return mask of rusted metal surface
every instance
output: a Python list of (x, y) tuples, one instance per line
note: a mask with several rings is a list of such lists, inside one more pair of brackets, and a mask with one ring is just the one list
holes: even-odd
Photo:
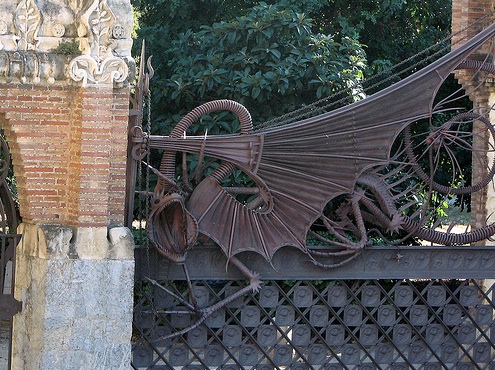
[[(491, 26), (463, 46), (401, 82), (354, 104), (311, 118), (279, 127), (257, 130), (252, 130), (249, 112), (233, 101), (217, 101), (204, 104), (182, 120), (169, 136), (149, 136), (149, 147), (164, 149), (165, 153), (160, 168), (162, 174), (152, 204), (154, 210), (149, 221), (150, 240), (160, 249), (166, 250), (177, 242), (170, 239), (187, 235), (191, 237), (181, 251), (183, 255), (192, 247), (197, 231), (215, 241), (229, 258), (246, 251), (258, 253), (269, 261), (280, 247), (295, 247), (317, 259), (320, 254), (306, 248), (306, 239), (310, 233), (333, 247), (338, 247), (351, 259), (370, 243), (367, 223), (383, 231), (393, 232), (403, 229), (410, 234), (437, 244), (451, 245), (468, 244), (483, 240), (495, 233), (494, 224), (464, 233), (440, 232), (430, 225), (428, 198), (422, 210), (405, 212), (404, 204), (419, 192), (441, 194), (447, 197), (466, 195), (485, 187), (493, 178), (495, 166), (489, 163), (486, 178), (479, 184), (461, 186), (456, 182), (464, 180), (457, 172), (463, 170), (452, 165), (451, 181), (440, 185), (434, 176), (442, 159), (455, 157), (455, 146), (470, 152), (475, 160), (485, 161), (492, 148), (478, 152), (471, 144), (472, 137), (479, 135), (495, 136), (486, 112), (470, 112), (456, 116), (434, 127), (433, 117), (445, 109), (446, 101), (434, 103), (437, 88), (456, 67), (478, 68), (480, 74), (491, 70), (487, 63), (468, 64), (464, 60), (482, 44), (493, 36), (495, 27)], [(186, 130), (203, 115), (218, 110), (232, 110), (239, 116), (242, 129), (239, 135), (204, 136), (186, 137)], [(197, 154), (202, 162), (204, 155), (221, 160), (221, 165), (191, 189), (188, 184), (189, 173), (176, 177), (176, 152)], [(259, 200), (253, 208), (236, 200), (221, 183), (236, 167), (252, 178)], [(168, 212), (163, 200), (172, 195), (180, 198), (182, 221), (177, 221), (177, 209), (172, 210), (174, 217), (159, 215)], [(421, 119), (433, 120), (422, 138), (411, 137), (411, 128)], [(325, 207), (339, 196), (344, 197), (334, 215), (325, 214)], [(470, 132), (467, 127), (475, 121), (486, 122), (486, 133)], [(330, 237), (315, 234), (311, 227), (319, 223)], [(403, 143), (393, 150), (393, 145), (400, 135)], [(410, 186), (411, 178), (423, 184)], [(164, 226), (173, 221), (177, 231), (171, 232), (173, 225)], [(402, 174), (400, 181), (396, 178), (398, 173)], [(397, 196), (400, 187), (403, 195)]]
[(7, 144), (4, 139), (0, 137), (1, 156), (0, 165), (0, 288), (2, 296), (0, 303), (0, 319), (10, 321), (15, 314), (20, 311), (22, 304), (13, 297), (14, 289), (15, 263), (15, 249), (21, 236), (16, 233), (18, 224), (19, 216), (10, 190), (6, 180), (10, 167), (10, 153)]
[(149, 97), (149, 82), (153, 75), (153, 70), (151, 66), (151, 58), (147, 60), (148, 72), (145, 72), (145, 44), (143, 40), (141, 55), (141, 61), (139, 73), (139, 78), (134, 89), (134, 93), (130, 102), (131, 108), (129, 113), (128, 142), (127, 156), (129, 159), (126, 165), (126, 192), (125, 215), (125, 226), (132, 228), (132, 223), (134, 219), (134, 203), (135, 183), (137, 175), (137, 160), (132, 160), (133, 156), (140, 159), (140, 153), (136, 153), (137, 148), (133, 139), (141, 137), (139, 134), (142, 130), (145, 98)]
[[(335, 280), (343, 279), (356, 280), (379, 279), (463, 279), (468, 277), (474, 279), (492, 279), (495, 271), (495, 246), (428, 247), (422, 246), (377, 246), (372, 248), (366, 248), (353, 262), (337, 268), (330, 269), (314, 266), (305, 254), (294, 248), (288, 248), (276, 254), (270, 264), (259, 254), (245, 253), (238, 257), (249, 269), (257, 271), (265, 280)], [(246, 276), (234, 266), (229, 265), (226, 257), (216, 245), (201, 245), (188, 252), (187, 264), (190, 279), (198, 281), (216, 281), (241, 280)], [(186, 277), (181, 266), (159, 255), (157, 251), (141, 247), (136, 250), (136, 277), (139, 281), (149, 275), (158, 281), (185, 281)]]
[(14, 315), (21, 311), (23, 303), (14, 298), (15, 259), (15, 248), (20, 239), (20, 235), (7, 234), (0, 234), (0, 251), (1, 255), (0, 260), (1, 263), (0, 268), (1, 297), (0, 306), (0, 319), (10, 321)]
[(13, 316), (22, 310), (22, 303), (14, 298), (13, 295), (4, 293), (1, 297), (2, 297), (2, 301), (0, 303), (0, 320), (8, 321), (12, 320)]

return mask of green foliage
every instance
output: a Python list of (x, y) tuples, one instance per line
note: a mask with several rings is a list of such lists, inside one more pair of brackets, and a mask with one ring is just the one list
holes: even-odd
[(68, 56), (77, 55), (81, 54), (79, 47), (80, 46), (78, 41), (74, 40), (63, 40), (58, 44), (59, 45), (51, 50), (55, 54), (65, 55)]
[(177, 40), (178, 35), (189, 30), (198, 32), (202, 25), (208, 25), (218, 21), (231, 19), (236, 16), (244, 14), (244, 9), (252, 6), (254, 2), (250, 1), (238, 0), (226, 3), (222, 0), (132, 0), (132, 5), (138, 20), (139, 26), (136, 32), (138, 39), (134, 44), (134, 54), (139, 55), (142, 39), (146, 40), (148, 53), (154, 57), (154, 66), (156, 73), (155, 80), (159, 78), (167, 78), (170, 74), (167, 61), (174, 57), (172, 50), (172, 43)]
[[(451, 0), (420, 0), (416, 1), (394, 0), (355, 0), (351, 2), (346, 0), (281, 0), (298, 11), (307, 11), (313, 19), (315, 31), (335, 35), (339, 37), (350, 37), (357, 40), (365, 46), (368, 65), (365, 71), (366, 78), (375, 75), (392, 66), (409, 58), (442, 40), (450, 33), (451, 17), (452, 13)], [(409, 73), (416, 71), (420, 66), (411, 69)], [(381, 79), (387, 78), (390, 74), (384, 74)], [(406, 67), (412, 65), (413, 61), (404, 65)], [(448, 46), (448, 42), (439, 46)], [(389, 83), (396, 82), (393, 78)], [(429, 52), (434, 53), (438, 48)]]
[(148, 242), (148, 238), (144, 226), (139, 225), (141, 226), (139, 227), (135, 227), (133, 226), (131, 231), (134, 239), (135, 245), (140, 246), (147, 246)]
[[(370, 61), (381, 60), (387, 60), (395, 64), (439, 41), (447, 35), (450, 30), (451, 14), (451, 0), (422, 0), (416, 1), (394, 0), (356, 0), (351, 2), (343, 0), (305, 0), (313, 4), (313, 11), (311, 15), (315, 20), (315, 24), (321, 32), (357, 37), (359, 41), (367, 46), (367, 54)], [(300, 4), (298, 0), (284, 0), (289, 3)]]
[(359, 84), (365, 64), (364, 53), (360, 44), (348, 37), (343, 38), (339, 44), (331, 35), (315, 34), (311, 31), (312, 23), (305, 14), (283, 9), (279, 6), (262, 3), (252, 8), (251, 13), (228, 22), (219, 22), (209, 26), (203, 26), (199, 32), (189, 31), (180, 35), (179, 40), (174, 43), (174, 58), (168, 61), (173, 73), (169, 79), (160, 81), (160, 89), (169, 107), (175, 104), (178, 110), (184, 107), (193, 107), (204, 101), (223, 98), (228, 98), (241, 102), (251, 110), (254, 119), (265, 119), (283, 114), (343, 88)]
[[(152, 54), (156, 73), (152, 81), (152, 93), (153, 133), (167, 134), (186, 113), (202, 103), (216, 99), (232, 99), (240, 102), (248, 108), (255, 122), (261, 122), (276, 117), (313, 102), (317, 99), (351, 86), (359, 87), (365, 66), (365, 55), (362, 46), (350, 37), (340, 37), (337, 42), (332, 35), (314, 32), (314, 25), (308, 16), (282, 4), (272, 4), (248, 2), (222, 3), (216, 0), (174, 2), (168, 1), (149, 2), (142, 0), (135, 0), (134, 5), (141, 23), (138, 33), (147, 39), (148, 55)], [(204, 117), (188, 130), (188, 135), (209, 135), (239, 133), (239, 123), (231, 113), (218, 112)], [(200, 164), (196, 155), (187, 155), (187, 173), (192, 175), (199, 171), (201, 178), (216, 167), (219, 163), (207, 158)], [(240, 171), (235, 171), (224, 181), (224, 185), (248, 187), (252, 185), (252, 180)], [(179, 182), (185, 181), (181, 163), (176, 170)], [(238, 200), (247, 203), (252, 199), (248, 196)], [(194, 187), (195, 180), (194, 176), (189, 180)], [(159, 158), (152, 158), (156, 167)]]
[[(152, 55), (156, 73), (153, 82), (153, 115), (157, 132), (166, 133), (177, 119), (174, 115), (182, 115), (202, 102), (216, 98), (230, 98), (239, 100), (247, 105), (255, 120), (260, 121), (294, 109), (328, 94), (356, 79), (361, 79), (361, 71), (367, 77), (380, 72), (439, 41), (450, 31), (451, 0), (423, 0), (412, 2), (401, 0), (358, 0), (350, 2), (342, 0), (266, 0), (266, 4), (251, 0), (238, 0), (226, 2), (222, 0), (132, 0), (139, 23), (138, 38), (146, 38), (148, 55)], [(365, 65), (362, 45), (365, 45), (367, 65)], [(137, 39), (135, 55), (142, 44)]]

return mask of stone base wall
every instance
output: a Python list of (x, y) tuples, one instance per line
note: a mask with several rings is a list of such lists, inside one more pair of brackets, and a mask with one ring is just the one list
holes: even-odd
[(55, 225), (36, 225), (22, 224), (20, 228), (23, 238), (18, 248), (16, 290), (16, 297), (23, 300), (23, 311), (15, 316), (12, 369), (128, 369), (130, 365), (133, 299), (132, 288), (134, 279), (133, 240), (129, 230), (125, 228), (114, 228), (107, 232), (107, 228), (72, 228)]

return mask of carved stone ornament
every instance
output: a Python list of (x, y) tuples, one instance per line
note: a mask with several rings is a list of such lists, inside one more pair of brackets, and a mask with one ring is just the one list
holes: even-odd
[(53, 31), (53, 36), (57, 37), (61, 37), (64, 36), (66, 30), (64, 25), (59, 23), (57, 23), (53, 25), (52, 33)]
[(98, 0), (96, 9), (89, 15), (88, 23), (91, 33), (87, 35), (90, 42), (91, 54), (93, 58), (100, 62), (111, 55), (110, 41), (109, 40), (112, 35), (112, 29), (115, 23), (115, 16), (109, 7), (106, 0)]
[[(71, 61), (69, 68), (70, 77), (75, 81), (82, 81), (83, 85), (92, 84), (111, 84), (124, 82), (128, 76), (128, 69), (127, 65), (123, 59), (114, 56), (112, 48), (112, 36), (116, 38), (115, 33), (115, 16), (105, 0), (96, 0), (87, 7), (81, 7), (80, 2), (70, 2), (81, 14), (82, 23), (78, 26), (78, 36), (86, 35), (90, 49), (84, 51), (84, 55), (78, 57)], [(125, 31), (123, 27), (117, 32), (117, 35), (123, 37)]]
[(4, 21), (0, 21), (0, 33), (1, 35), (6, 34), (8, 30), (8, 26), (6, 22)]
[(14, 17), (14, 23), (17, 33), (15, 37), (17, 44), (18, 51), (36, 50), (38, 43), (39, 45), (38, 33), (41, 23), (41, 13), (34, 0), (21, 0), (16, 9)]
[(121, 39), (125, 38), (125, 29), (122, 25), (118, 24), (116, 24), (113, 28), (112, 34), (115, 39)]
[[(131, 56), (132, 40), (130, 34), (133, 22), (130, 0), (0, 0), (0, 51), (7, 53), (0, 56), (0, 83), (16, 81), (23, 83), (53, 83), (65, 81), (73, 81), (91, 84), (124, 83), (128, 77), (129, 71), (134, 72), (134, 62)], [(57, 54), (59, 44), (77, 42), (81, 55), (71, 55)], [(49, 60), (49, 63), (41, 60)]]
[(42, 83), (53, 84), (57, 81), (65, 81), (66, 77), (64, 73), (65, 58), (59, 55), (45, 53), (0, 51), (0, 81), (37, 84)]
[(72, 60), (69, 65), (69, 74), (72, 79), (77, 82), (82, 82), (84, 86), (90, 84), (94, 84), (98, 85), (103, 84), (123, 83), (127, 78), (128, 74), (128, 69), (127, 65), (123, 59), (116, 57), (109, 57), (105, 59), (99, 64), (93, 57), (86, 55), (82, 55)]

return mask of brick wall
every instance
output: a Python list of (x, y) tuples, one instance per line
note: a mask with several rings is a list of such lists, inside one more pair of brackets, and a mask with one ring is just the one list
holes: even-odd
[[(482, 30), (485, 25), (487, 20), (483, 21), (484, 17), (495, 9), (493, 0), (453, 0), (452, 5), (452, 29), (453, 39), (452, 37), (453, 48), (456, 48)], [(463, 86), (469, 91), (469, 86), (475, 83), (471, 80), (473, 73), (469, 71), (464, 70), (456, 72), (456, 77)], [(486, 105), (488, 98), (486, 90), (479, 94), (470, 98), (477, 104), (481, 106)], [(489, 45), (486, 44), (470, 57), (483, 59), (487, 54), (491, 54), (492, 50), (489, 49)]]
[(39, 224), (53, 223), (84, 227), (92, 227), (122, 224), (124, 211), (125, 176), (128, 108), (128, 88), (114, 89), (108, 86), (87, 87), (63, 86), (44, 86), (13, 84), (0, 84), (0, 120), (11, 149), (19, 192), (20, 211), (24, 222)]
[[(483, 29), (483, 25), (487, 23), (479, 20), (494, 10), (494, 2), (491, 0), (453, 0), (452, 5), (452, 18), (453, 48), (457, 47)], [(479, 88), (479, 82), (477, 78), (473, 78), (473, 71), (462, 70), (455, 73), (455, 77), (467, 92), (473, 103), (474, 109), (483, 114), (488, 111), (490, 95), (495, 92), (495, 88), (494, 84), (485, 84)], [(491, 212), (487, 212), (487, 200), (488, 196), (486, 187), (482, 190), (473, 194), (471, 199), (472, 225), (477, 226), (481, 226), (485, 224), (488, 216)], [(484, 45), (478, 52), (470, 57), (484, 60), (487, 54), (493, 54), (489, 45)], [(473, 166), (473, 182), (477, 182), (486, 175), (486, 169)], [(485, 138), (477, 137), (474, 143), (475, 147), (481, 148), (486, 150), (487, 143)], [(474, 129), (483, 130), (484, 126), (480, 123), (475, 123)], [(475, 93), (471, 90), (477, 86), (478, 88)], [(474, 27), (467, 27), (474, 24)]]
[[(482, 18), (493, 10), (494, 5), (493, 0), (452, 0), (452, 28), (454, 34), (460, 32), (460, 33), (453, 38), (456, 40), (467, 35), (468, 31), (465, 28), (469, 25)], [(483, 27), (477, 27), (474, 29), (468, 32), (479, 32)]]

